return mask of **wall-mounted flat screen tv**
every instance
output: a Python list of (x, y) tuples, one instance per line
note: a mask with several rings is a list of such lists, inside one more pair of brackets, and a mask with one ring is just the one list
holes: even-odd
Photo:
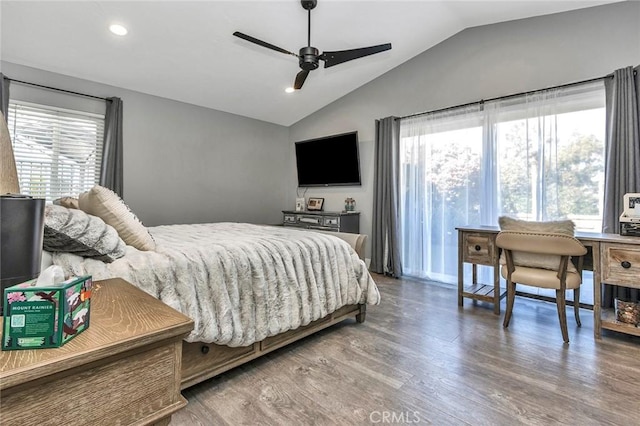
[(297, 142), (295, 144), (298, 186), (303, 187), (326, 186), (356, 186), (361, 185), (358, 140), (357, 131)]

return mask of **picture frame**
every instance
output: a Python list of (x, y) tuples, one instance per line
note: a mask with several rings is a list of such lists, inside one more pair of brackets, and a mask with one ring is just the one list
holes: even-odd
[(307, 210), (312, 211), (321, 211), (323, 208), (324, 198), (312, 198), (310, 197), (307, 202)]

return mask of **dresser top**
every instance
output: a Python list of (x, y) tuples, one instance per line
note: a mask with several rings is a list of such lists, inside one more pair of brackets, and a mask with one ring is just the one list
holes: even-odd
[(333, 216), (359, 215), (360, 211), (348, 211), (350, 212), (344, 211), (310, 211), (306, 210), (302, 211), (288, 210), (281, 211), (286, 214), (299, 214), (310, 215)]

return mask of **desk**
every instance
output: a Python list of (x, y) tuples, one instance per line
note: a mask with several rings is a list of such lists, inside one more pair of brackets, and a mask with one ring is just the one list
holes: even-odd
[[(594, 336), (599, 339), (603, 328), (640, 337), (640, 328), (616, 321), (614, 310), (601, 308), (602, 287), (604, 283), (626, 287), (640, 289), (640, 237), (631, 237), (612, 234), (577, 232), (575, 236), (588, 250), (584, 264), (584, 270), (593, 270), (594, 302)], [(494, 313), (500, 314), (500, 301), (506, 294), (506, 289), (500, 288), (499, 262), (499, 250), (495, 244), (495, 239), (500, 229), (496, 226), (465, 226), (456, 228), (458, 232), (458, 304), (462, 307), (464, 298), (487, 301), (494, 304)], [(489, 285), (477, 284), (476, 265), (493, 266), (493, 283)], [(464, 263), (471, 263), (473, 270), (472, 284), (466, 287), (464, 283)]]

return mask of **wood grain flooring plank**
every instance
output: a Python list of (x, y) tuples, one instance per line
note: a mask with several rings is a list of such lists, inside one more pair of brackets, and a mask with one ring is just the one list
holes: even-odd
[(640, 338), (606, 331), (599, 342), (593, 339), (593, 312), (581, 309), (582, 328), (576, 327), (571, 308), (567, 310), (570, 344), (562, 343), (555, 304), (517, 297), (509, 329), (502, 328), (502, 316), (493, 315), (493, 305), (481, 302), (457, 306), (457, 292), (453, 286), (407, 278), (397, 279), (374, 275), (382, 296), (381, 305), (368, 307), (366, 323), (346, 321), (184, 391), (190, 405), (173, 415), (172, 425), (360, 425), (383, 424), (382, 416), (396, 424), (475, 425), (617, 425), (638, 424), (638, 396), (640, 392)]

